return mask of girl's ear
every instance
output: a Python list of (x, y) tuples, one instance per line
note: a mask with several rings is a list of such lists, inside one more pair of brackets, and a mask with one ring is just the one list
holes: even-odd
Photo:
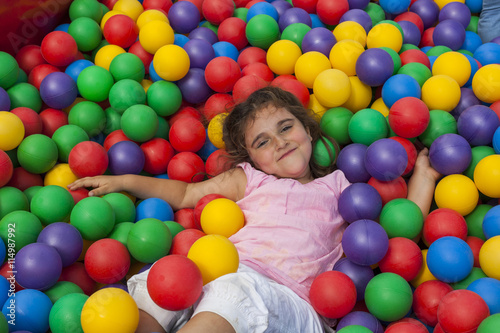
[(313, 139), (310, 133), (310, 129), (308, 126), (306, 129), (307, 135), (311, 142)]

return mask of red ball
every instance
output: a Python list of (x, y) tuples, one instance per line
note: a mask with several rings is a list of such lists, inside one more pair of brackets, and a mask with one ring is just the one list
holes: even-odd
[(151, 54), (144, 49), (140, 43), (140, 41), (136, 41), (128, 50), (128, 53), (130, 53), (134, 54), (139, 57), (139, 58), (144, 65), (146, 75), (147, 74), (149, 73), (149, 69), (152, 59), (153, 61), (154, 56), (155, 55)]
[(490, 315), (490, 312), (487, 304), (481, 296), (474, 292), (466, 289), (460, 289), (449, 292), (442, 298), (438, 308), (437, 315), (438, 321), (444, 331), (451, 333), (475, 332), (480, 323)]
[(296, 7), (304, 9), (307, 13), (312, 14), (316, 14), (316, 10), (317, 0), (292, 0), (292, 3), (294, 7)]
[(388, 120), (391, 129), (399, 136), (406, 138), (413, 138), (418, 136), (424, 132), (428, 125), (430, 120), (430, 115), (428, 107), (421, 99), (409, 96), (411, 97), (405, 97), (398, 100), (392, 105), (389, 111)]
[(34, 134), (42, 134), (42, 120), (39, 114), (35, 111), (27, 107), (17, 107), (10, 111), (19, 117), (23, 123), (25, 130), (25, 137)]
[(211, 23), (218, 26), (226, 19), (233, 16), (234, 10), (234, 2), (231, 0), (204, 0), (201, 8), (201, 12), (206, 20)]
[(390, 139), (394, 140), (400, 143), (405, 149), (408, 156), (408, 162), (405, 170), (402, 175), (404, 176), (408, 174), (412, 171), (416, 161), (418, 154), (415, 146), (410, 140), (400, 137), (396, 136), (394, 137), (390, 137)]
[(79, 202), (81, 200), (89, 196), (90, 195), (88, 195), (90, 191), (85, 188), (78, 188), (80, 189), (73, 190), (69, 190), (69, 191), (73, 198), (75, 204)]
[(32, 85), (38, 89), (39, 91), (41, 83), (46, 76), (54, 72), (60, 72), (60, 70), (56, 67), (52, 65), (45, 63), (44, 63), (34, 67), (31, 71), (28, 76), (28, 83)]
[(154, 9), (163, 10), (167, 15), (172, 5), (172, 0), (144, 0), (142, 4), (144, 9), (145, 10)]
[(316, 4), (316, 12), (320, 20), (327, 25), (334, 25), (338, 24), (342, 15), (346, 13), (349, 9), (349, 4), (347, 0), (318, 0)]
[(121, 129), (114, 131), (107, 135), (104, 141), (103, 146), (107, 152), (115, 143), (117, 143), (123, 141), (131, 141), (124, 133)]
[(438, 323), (437, 314), (439, 304), (444, 296), (454, 289), (447, 283), (437, 280), (429, 280), (418, 285), (414, 292), (413, 297), (412, 309), (419, 320), (420, 320), (425, 324), (433, 327)]
[(200, 156), (192, 152), (180, 152), (175, 155), (171, 160), (167, 168), (167, 172), (169, 179), (180, 180), (188, 183), (201, 182), (204, 178), (205, 172), (205, 168), (204, 163)]
[(171, 127), (169, 133), (169, 141), (172, 146), (176, 151), (183, 152), (196, 152), (202, 148), (205, 142), (206, 138), (206, 133), (205, 128), (202, 123), (198, 120), (192, 118), (184, 117), (174, 122)]
[(427, 46), (431, 46), (431, 47), (435, 46), (433, 39), (433, 34), (435, 27), (431, 27), (423, 31), (421, 40), (419, 46), (421, 48)]
[(139, 30), (134, 20), (128, 16), (123, 14), (118, 14), (109, 18), (106, 22), (103, 28), (103, 35), (107, 41), (111, 44), (117, 45), (123, 48), (127, 48), (136, 42), (138, 36)]
[(89, 177), (100, 175), (104, 174), (109, 164), (109, 160), (107, 152), (103, 146), (96, 142), (90, 141), (84, 141), (75, 145), (70, 151), (68, 159), (68, 163), (71, 170), (78, 178)]
[(309, 295), (312, 306), (319, 314), (327, 318), (340, 318), (351, 312), (355, 305), (357, 296), (355, 284), (346, 274), (339, 271), (326, 271), (315, 278), (311, 286)]
[(271, 86), (275, 86), (290, 92), (296, 96), (305, 108), (307, 108), (309, 104), (310, 99), (310, 95), (309, 91), (305, 85), (301, 82), (295, 79), (290, 79), (284, 78), (282, 79), (275, 79), (271, 82)]
[(414, 23), (418, 28), (420, 32), (420, 34), (422, 34), (424, 30), (424, 26), (422, 18), (417, 14), (413, 12), (408, 11), (398, 15), (394, 18), (394, 22), (407, 21)]
[(205, 118), (208, 123), (213, 117), (214, 117), (218, 114), (227, 112), (228, 114), (232, 110), (235, 104), (233, 98), (231, 94), (221, 93), (214, 93), (207, 99), (205, 103), (202, 111)]
[(428, 214), (424, 221), (422, 232), (422, 237), (425, 244), (429, 246), (436, 240), (445, 236), (453, 236), (461, 239), (465, 241), (467, 237), (468, 231), (466, 220), (461, 214), (450, 208), (437, 208)]
[(205, 79), (209, 87), (216, 92), (223, 93), (227, 93), (232, 91), (235, 84), (241, 76), (241, 70), (237, 62), (231, 58), (223, 56), (213, 58), (208, 64), (205, 69)]
[(205, 166), (208, 178), (214, 177), (230, 169), (229, 161), (227, 157), (227, 152), (222, 149), (218, 149), (209, 155), (205, 162)]
[(200, 227), (196, 225), (194, 214), (194, 209), (192, 208), (182, 208), (184, 209), (177, 210), (174, 214), (174, 221), (175, 221), (180, 224), (186, 229), (192, 229), (196, 228), (200, 229)]
[(249, 9), (250, 8), (255, 4), (260, 2), (264, 2), (266, 0), (252, 0), (248, 2), (245, 6), (245, 8)]
[(473, 236), (469, 236), (466, 238), (466, 242), (472, 250), (474, 258), (474, 263), (473, 267), (477, 267), (480, 268), (479, 257), (479, 253), (481, 248), (485, 241), (481, 239), (478, 237)]
[(54, 66), (63, 67), (68, 65), (77, 59), (78, 55), (78, 49), (77, 44), (74, 38), (68, 33), (61, 31), (53, 31), (46, 35), (43, 39), (41, 43), (41, 53), (44, 59), (50, 64)]
[(434, 328), (433, 333), (446, 333), (442, 328), (440, 324), (438, 323)]
[(66, 281), (73, 282), (81, 288), (85, 294), (90, 296), (96, 289), (96, 283), (90, 276), (86, 270), (83, 262), (78, 262), (78, 261), (68, 266), (63, 268), (62, 272), (59, 278), (59, 281)]
[[(1, 265), (0, 268), (0, 276), (4, 276), (3, 277), (12, 279), (13, 271), (12, 273), (12, 268), (13, 268), (9, 262), (7, 261)], [(26, 289), (19, 285), (15, 279), (13, 280), (15, 289), (14, 289), (16, 292), (21, 290)]]
[(239, 18), (235, 17), (229, 17), (222, 22), (219, 26), (217, 32), (218, 37), (219, 41), (223, 41), (228, 42), (235, 46), (238, 50), (242, 50), (246, 46), (248, 45), (248, 40), (247, 40), (245, 31), (246, 27), (246, 22)]
[[(13, 169), (13, 172), (9, 182), (5, 185), (15, 187), (22, 191), (23, 191), (30, 187), (35, 186), (44, 186), (43, 177), (39, 174), (34, 174), (27, 171), (21, 167), (17, 167)], [(0, 172), (0, 176), (4, 172), (0, 171)], [(0, 170), (3, 168), (0, 165)], [(1, 185), (1, 180), (0, 183)]]
[(68, 125), (68, 114), (64, 111), (51, 108), (44, 109), (39, 115), (42, 122), (42, 134), (47, 135), (45, 136), (51, 137), (57, 129), (64, 125)]
[(407, 238), (401, 237), (395, 237), (390, 239), (389, 240), (389, 246), (385, 256), (383, 258), (379, 263), (379, 267), (382, 272), (389, 272), (397, 274), (404, 278), (406, 281), (410, 281), (417, 276), (422, 266), (423, 260), (422, 253), (418, 245), (413, 241)]
[(0, 150), (0, 188), (7, 184), (11, 179), (13, 175), (14, 169), (13, 164), (8, 154), (2, 150)]
[(140, 145), (140, 147), (144, 153), (145, 158), (145, 162), (143, 170), (151, 174), (156, 175), (162, 174), (166, 173), (168, 165), (170, 161), (175, 154), (175, 152), (171, 144), (166, 140), (162, 138), (154, 138)]
[(114, 6), (118, 0), (101, 0), (100, 2), (104, 5), (110, 10), (112, 10)]
[(407, 185), (405, 180), (401, 176), (391, 181), (380, 181), (373, 177), (370, 178), (367, 183), (375, 188), (380, 195), (382, 200), (382, 204), (384, 205), (388, 202), (394, 199), (401, 198), (407, 198)]
[(162, 308), (172, 311), (177, 311), (189, 308), (197, 301), (201, 294), (203, 286), (203, 281), (201, 272), (194, 262), (190, 259), (184, 256), (178, 255), (170, 255), (162, 258), (153, 265), (150, 270), (147, 279), (147, 286), (148, 292), (154, 302)]
[(429, 333), (428, 329), (422, 323), (415, 319), (411, 318), (405, 318), (400, 320), (399, 320), (388, 325), (384, 333)]
[(401, 61), (402, 65), (400, 66), (403, 66), (409, 63), (413, 63), (415, 62), (420, 63), (426, 66), (430, 69), (430, 61), (428, 57), (424, 52), (419, 49), (410, 49), (401, 53), (400, 56)]
[(497, 101), (491, 104), (490, 107), (497, 115), (500, 120), (500, 100), (498, 101)]
[(172, 241), (172, 245), (170, 250), (170, 254), (182, 255), (187, 257), (189, 250), (194, 242), (200, 238), (206, 235), (204, 232), (198, 229), (185, 229), (180, 232), (176, 235), (174, 237)]
[(248, 64), (242, 71), (242, 76), (249, 75), (255, 75), (260, 77), (266, 81), (269, 82), (273, 81), (275, 78), (274, 74), (270, 68), (265, 64), (259, 62), (255, 62), (255, 63)]
[(236, 8), (242, 8), (246, 6), (251, 0), (234, 0), (234, 1)]
[(235, 84), (233, 90), (233, 96), (235, 103), (240, 103), (244, 101), (255, 91), (267, 86), (268, 84), (266, 81), (259, 77), (251, 75), (253, 76), (244, 76), (239, 79)]
[(211, 201), (215, 199), (221, 198), (225, 198), (224, 196), (219, 194), (213, 193), (206, 195), (199, 199), (195, 206), (194, 211), (194, 216), (195, 220), (196, 228), (201, 229), (200, 219), (201, 217), (202, 212), (205, 206)]
[(267, 64), (267, 62), (266, 58), (267, 54), (266, 51), (258, 47), (252, 46), (251, 46), (242, 50), (239, 55), (237, 61), (240, 66), (241, 69), (244, 69), (244, 67), (251, 63), (258, 62), (265, 64)]
[(91, 278), (99, 283), (110, 284), (118, 282), (125, 277), (130, 267), (130, 256), (127, 247), (117, 240), (109, 238), (106, 238), (95, 241), (88, 249), (84, 260), (85, 268)]
[(15, 58), (20, 68), (28, 75), (29, 75), (32, 69), (37, 66), (46, 63), (46, 62), (42, 55), (40, 46), (31, 44), (24, 46), (19, 50), (15, 56)]
[(182, 107), (176, 112), (171, 116), (167, 118), (170, 126), (171, 126), (179, 119), (186, 117), (191, 117), (199, 121), (202, 121), (203, 117), (202, 113), (201, 113), (195, 108), (191, 106), (186, 106)]

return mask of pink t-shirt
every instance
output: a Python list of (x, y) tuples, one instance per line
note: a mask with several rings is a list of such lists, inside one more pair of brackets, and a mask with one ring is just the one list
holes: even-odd
[(309, 289), (315, 277), (325, 271), (330, 270), (342, 254), (341, 239), (346, 224), (338, 212), (338, 201), (340, 193), (350, 184), (342, 172), (338, 170), (328, 175), (305, 184), (293, 179), (280, 179), (257, 170), (246, 162), (239, 165), (247, 175), (247, 185), (244, 198), (237, 202), (245, 216), (245, 226), (230, 238), (238, 250), (241, 262), (276, 281), (289, 287), (301, 297), (309, 302)]

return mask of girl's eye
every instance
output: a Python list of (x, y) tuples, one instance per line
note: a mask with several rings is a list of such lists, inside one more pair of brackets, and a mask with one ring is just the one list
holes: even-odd
[(281, 131), (284, 132), (289, 131), (292, 127), (292, 125), (287, 125), (283, 127)]
[(263, 147), (267, 142), (269, 140), (262, 140), (264, 141), (260, 141), (257, 145), (257, 148)]

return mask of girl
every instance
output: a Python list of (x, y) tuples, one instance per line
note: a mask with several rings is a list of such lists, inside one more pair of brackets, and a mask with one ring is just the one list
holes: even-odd
[[(114, 176), (102, 176), (77, 180), (68, 188), (93, 187), (89, 195), (102, 195), (110, 192), (125, 191), (139, 198), (157, 197), (166, 200), (175, 210), (187, 207), (194, 207), (198, 200), (209, 193), (217, 193), (237, 202), (245, 216), (245, 226), (230, 238), (238, 250), (240, 258), (240, 266), (237, 273), (225, 275), (205, 285), (202, 296), (193, 309), (177, 312), (171, 312), (160, 308), (150, 298), (146, 287), (147, 271), (131, 278), (128, 283), (130, 292), (141, 310), (140, 332), (211, 332), (316, 332), (331, 331), (310, 305), (308, 291), (316, 275), (331, 269), (342, 254), (341, 237), (346, 225), (338, 212), (337, 204), (340, 193), (350, 184), (340, 170), (333, 171), (334, 165), (326, 168), (317, 165), (312, 157), (313, 144), (322, 137), (319, 125), (294, 95), (275, 87), (266, 87), (255, 92), (244, 102), (235, 106), (232, 112), (226, 117), (223, 132), (226, 149), (233, 160), (233, 168), (211, 179), (197, 183), (186, 183), (174, 180), (162, 180), (134, 175)], [(429, 164), (426, 149), (419, 154), (409, 186), (408, 197), (417, 203), (425, 215), (429, 210), (438, 174)]]

